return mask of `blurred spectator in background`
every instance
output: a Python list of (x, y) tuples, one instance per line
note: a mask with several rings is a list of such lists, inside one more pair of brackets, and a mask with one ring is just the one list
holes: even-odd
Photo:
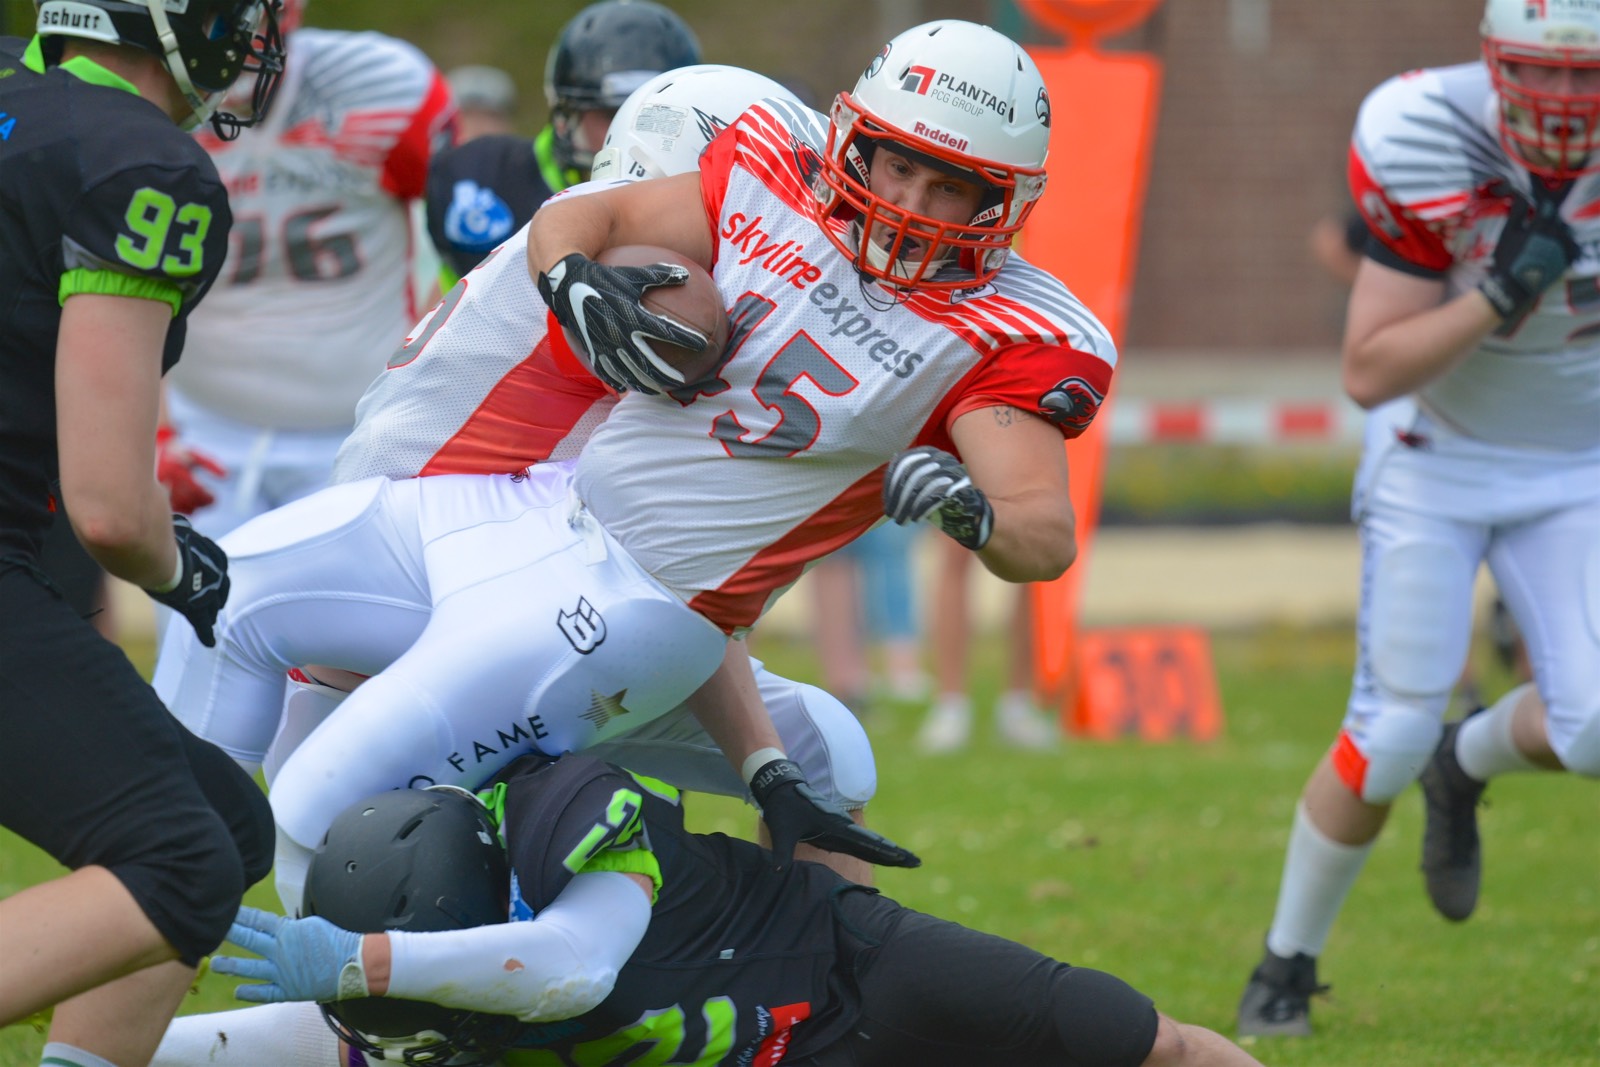
[(604, 0), (584, 8), (563, 27), (547, 58), (544, 81), (550, 121), (533, 140), (507, 134), (484, 135), (442, 154), (433, 162), (427, 181), (427, 231), (443, 259), (441, 281), (446, 288), (477, 265), (485, 255), (526, 223), (549, 196), (586, 179), (614, 113), (631, 92), (658, 73), (701, 62), (700, 46), (691, 28), (674, 12), (648, 0)]
[[(1484, 62), (1405, 73), (1378, 86), (1360, 108), (1350, 152), (1350, 184), (1372, 233), (1351, 293), (1342, 357), (1345, 391), (1371, 412), (1353, 499), (1364, 551), (1356, 672), (1341, 731), (1305, 786), (1292, 826), (1279, 896), (1262, 957), (1238, 1005), (1241, 1035), (1309, 1035), (1311, 996), (1319, 992), (1317, 960), (1396, 798), (1415, 778), (1423, 787), (1425, 813), (1421, 866), (1432, 905), (1448, 920), (1463, 921), (1476, 909), (1481, 865), (1476, 809), (1490, 777), (1549, 768), (1600, 777), (1600, 461), (1600, 300), (1599, 221), (1591, 209), (1600, 154), (1600, 10), (1589, 4), (1487, 0), (1481, 27)], [(1517, 686), (1482, 713), (1448, 724), (1441, 722), (1470, 646), (1474, 578), (1485, 561), (1527, 641), (1538, 684)]]
[(508, 135), (514, 133), (513, 120), (516, 109), (516, 88), (510, 74), (498, 68), (478, 64), (454, 68), (446, 76), (457, 107), (457, 141), (462, 144), (486, 135)]
[[(973, 641), (970, 581), (972, 555), (948, 540), (940, 539), (931, 630), (937, 696), (917, 736), (917, 747), (925, 753), (936, 754), (961, 750), (969, 742), (973, 720), (972, 696), (969, 690), (970, 653)], [(994, 728), (1001, 743), (1015, 747), (1040, 750), (1055, 748), (1061, 739), (1058, 718), (1039, 709), (1034, 700), (1033, 630), (1030, 589), (1024, 585), (1005, 591), (1014, 598), (1003, 623), (1007, 659), (1005, 688), (994, 704)]]
[(162, 454), (175, 508), (191, 512), (196, 527), (215, 538), (257, 515), (328, 485), (336, 451), (353, 426), (356, 402), (436, 294), (417, 292), (415, 261), (419, 244), (411, 206), (422, 197), (429, 160), (454, 137), (454, 106), (443, 78), (417, 47), (378, 33), (299, 28), (304, 0), (289, 0), (284, 11), (288, 57), (286, 74), (269, 117), (230, 143), (205, 133), (199, 136), (226, 183), (234, 221), (226, 264), (204, 305), (191, 317), (184, 358), (170, 376)]
[[(923, 670), (917, 629), (912, 565), (920, 529), (885, 523), (819, 561), (808, 573), (814, 600), (813, 629), (825, 689), (863, 718), (877, 697), (903, 702), (924, 700), (931, 684)], [(874, 681), (874, 658), (881, 659), (881, 680)]]

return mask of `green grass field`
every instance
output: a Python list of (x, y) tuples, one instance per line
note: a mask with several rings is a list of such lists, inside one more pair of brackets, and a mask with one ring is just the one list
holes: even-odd
[[(1017, 753), (998, 747), (981, 731), (963, 755), (921, 759), (909, 747), (920, 709), (905, 705), (876, 707), (869, 718), (882, 779), (872, 824), (923, 855), (922, 870), (882, 872), (881, 888), (908, 904), (1017, 939), (1073, 962), (1107, 969), (1135, 983), (1175, 1017), (1229, 1032), (1237, 994), (1255, 961), (1272, 908), (1293, 804), (1305, 776), (1331, 738), (1343, 705), (1351, 649), (1349, 633), (1270, 629), (1215, 637), (1218, 674), (1228, 721), (1225, 739), (1207, 746), (1077, 742), (1058, 754)], [(1334, 991), (1314, 1008), (1319, 1035), (1307, 1041), (1259, 1041), (1251, 1049), (1266, 1064), (1413, 1067), (1551, 1067), (1600, 1063), (1600, 796), (1593, 783), (1562, 776), (1520, 776), (1496, 782), (1483, 818), (1487, 870), (1480, 912), (1464, 925), (1450, 925), (1431, 913), (1416, 868), (1421, 809), (1414, 789), (1402, 799), (1335, 931), (1321, 969)], [(0, 836), (0, 896), (56, 873), (51, 861), (9, 836)], [(748, 810), (723, 798), (693, 798), (690, 805), (698, 828), (744, 834), (752, 827)], [(43, 1038), (24, 1026), (0, 1031), (0, 1067), (35, 1064)], [(804, 646), (768, 641), (761, 652), (778, 672), (810, 677), (815, 665)], [(984, 707), (996, 688), (1000, 649), (992, 640), (977, 652), (976, 696)], [(230, 1005), (230, 987), (212, 976), (184, 1011), (222, 1010)], [(274, 906), (269, 884), (252, 890), (250, 903)]]

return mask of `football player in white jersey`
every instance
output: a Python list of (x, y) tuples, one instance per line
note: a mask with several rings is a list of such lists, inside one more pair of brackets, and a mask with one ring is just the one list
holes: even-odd
[[(1364, 547), (1356, 674), (1341, 732), (1307, 784), (1297, 809), (1267, 950), (1239, 1005), (1242, 1034), (1309, 1034), (1309, 997), (1319, 991), (1315, 959), (1397, 796), (1419, 776), (1427, 803), (1422, 866), (1432, 904), (1448, 920), (1467, 919), (1478, 895), (1480, 850), (1474, 810), (1489, 777), (1546, 768), (1600, 777), (1600, 211), (1600, 7), (1576, 0), (1489, 0), (1482, 21), (1483, 61), (1395, 77), (1372, 91), (1359, 112), (1350, 154), (1350, 184), (1372, 234), (1350, 298), (1343, 352), (1345, 390), (1372, 413), (1352, 504)], [(1526, 642), (1536, 683), (1517, 687), (1481, 714), (1442, 726), (1449, 693), (1468, 652), (1473, 578), (1485, 561)]]
[[(433, 276), (415, 263), (427, 240), (419, 225), (428, 162), (453, 139), (454, 106), (445, 80), (420, 50), (400, 40), (374, 33), (301, 28), (287, 34), (289, 56), (281, 90), (268, 119), (230, 143), (199, 135), (225, 181), (236, 220), (225, 265), (202, 313), (193, 317), (181, 367), (171, 375), (162, 445), (176, 504), (186, 495), (196, 527), (216, 538), (256, 515), (328, 485), (334, 454), (352, 426), (354, 405), (399, 341), (437, 294), (420, 291), (416, 278)], [(305, 0), (293, 0), (287, 14), (291, 27), (301, 19)]]
[[(928, 520), (975, 551), (1000, 576), (1024, 582), (1061, 574), (1076, 552), (1062, 438), (1088, 426), (1109, 386), (1116, 352), (1101, 326), (1057, 280), (1007, 253), (1043, 184), (1050, 104), (1037, 68), (1013, 42), (979, 25), (940, 21), (897, 37), (835, 107), (831, 142), (817, 115), (780, 100), (755, 105), (711, 142), (697, 172), (561, 199), (541, 213), (559, 233), (584, 219), (638, 211), (635, 223), (548, 255), (536, 221), (526, 256), (562, 320), (596, 332), (618, 328), (704, 344), (640, 309), (638, 282), (667, 283), (683, 268), (607, 269), (576, 253), (624, 243), (675, 244), (710, 265), (717, 236), (716, 280), (735, 309), (736, 335), (712, 376), (691, 384), (653, 370), (646, 351), (593, 345), (585, 355), (603, 381), (627, 390), (572, 463), (542, 463), (512, 477), (477, 474), (352, 482), (262, 517), (228, 538), (237, 611), (219, 620), (217, 650), (196, 650), (171, 703), (190, 726), (228, 748), (215, 727), (243, 705), (277, 706), (285, 667), (309, 661), (374, 674), (283, 763), (273, 786), (281, 839), (308, 850), (350, 793), (412, 784), (480, 782), (529, 746), (548, 752), (594, 747), (680, 708), (760, 708), (740, 637), (811, 562), (883, 520)], [(811, 831), (821, 807), (806, 797), (769, 721), (757, 716), (709, 728), (765, 812)], [(914, 857), (862, 835), (823, 821), (830, 846), (897, 863)], [(468, 293), (507, 252), (462, 279)], [(416, 337), (448, 321), (448, 300)], [(571, 302), (593, 293), (582, 316)]]
[[(334, 480), (345, 483), (376, 475), (394, 479), (445, 473), (515, 473), (534, 463), (572, 456), (617, 399), (560, 343), (547, 340), (548, 315), (527, 315), (540, 299), (525, 264), (526, 238), (521, 234), (463, 282), (413, 332), (358, 405), (358, 425), (339, 453)], [(773, 80), (740, 68), (703, 64), (655, 76), (634, 92), (618, 111), (594, 169), (600, 180), (635, 180), (693, 171), (706, 142), (751, 104), (770, 97), (799, 108), (794, 96)], [(762, 736), (746, 746), (753, 752), (770, 741), (793, 755), (811, 784), (848, 811), (863, 808), (876, 787), (870, 742), (851, 712), (823, 690), (775, 676), (756, 664), (754, 688), (741, 696), (771, 710), (778, 737)], [(281, 725), (274, 704), (231, 701), (225, 715), (202, 722), (188, 718), (189, 701), (179, 701), (179, 715), (221, 743), (247, 766), (260, 763), (274, 788), (284, 759), (337, 707), (357, 680), (319, 664), (291, 672)], [(702, 791), (743, 794), (745, 787), (688, 706), (595, 751)], [(194, 644), (171, 639), (163, 650), (155, 684), (170, 696)], [(279, 883), (287, 901), (298, 895), (299, 851), (287, 843), (279, 858)], [(867, 863), (834, 855), (827, 860), (861, 881), (869, 876)], [(295, 613), (278, 622), (302, 627), (301, 639), (316, 643), (321, 630)], [(411, 643), (408, 634), (386, 652), (371, 651), (376, 663), (394, 659)]]

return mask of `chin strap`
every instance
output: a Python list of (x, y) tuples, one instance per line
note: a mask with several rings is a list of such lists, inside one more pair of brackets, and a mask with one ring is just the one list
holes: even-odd
[(187, 131), (191, 131), (208, 121), (216, 105), (200, 95), (187, 73), (178, 41), (165, 12), (164, 0), (144, 0), (148, 9), (164, 54), (164, 60), (180, 91), (192, 109), (191, 121), (180, 122), (181, 127)]

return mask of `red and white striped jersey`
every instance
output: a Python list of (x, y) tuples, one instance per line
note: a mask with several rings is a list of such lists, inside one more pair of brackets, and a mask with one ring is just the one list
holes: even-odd
[(377, 475), (392, 478), (454, 473), (513, 473), (542, 460), (575, 458), (593, 430), (614, 406), (617, 397), (573, 355), (538, 292), (527, 269), (526, 225), (459, 281), (436, 308), (413, 329), (356, 406), (356, 425), (335, 458), (333, 481), (344, 482)]
[(375, 33), (301, 29), (290, 34), (285, 77), (266, 122), (230, 142), (199, 134), (225, 182), (235, 219), (223, 272), (191, 323), (184, 355), (171, 380), (189, 400), (245, 424), (291, 429), (323, 429), (350, 425), (355, 403), (421, 312), (413, 268), (416, 245), (410, 203), (423, 196), (428, 160), (454, 136), (454, 109), (446, 83), (425, 55), (405, 42)]
[(1101, 323), (1057, 280), (1013, 255), (993, 283), (965, 293), (901, 295), (863, 281), (819, 231), (810, 184), (820, 167), (817, 148), (825, 134), (818, 115), (768, 102), (754, 106), (710, 144), (701, 160), (703, 202), (715, 237), (714, 276), (733, 313), (734, 329), (718, 378), (672, 398), (624, 394), (577, 460), (576, 486), (589, 509), (654, 576), (726, 631), (748, 628), (808, 564), (864, 532), (882, 517), (881, 482), (887, 460), (907, 448), (927, 442), (954, 452), (948, 429), (959, 416), (985, 406), (1009, 405), (1046, 415), (1069, 437), (1086, 428), (1109, 387), (1117, 354)]
[[(1499, 140), (1497, 102), (1482, 62), (1409, 72), (1383, 83), (1368, 96), (1359, 112), (1350, 152), (1349, 174), (1352, 193), (1371, 230), (1407, 271), (1446, 280), (1448, 298), (1474, 288), (1484, 279), (1508, 211), (1502, 190), (1508, 184), (1527, 196), (1531, 190), (1531, 174), (1506, 154)], [(1571, 451), (1600, 447), (1600, 174), (1579, 177), (1560, 208), (1582, 250), (1579, 258), (1523, 321), (1491, 335), (1459, 364), (1417, 392), (1423, 408), (1461, 433), (1494, 444)]]

